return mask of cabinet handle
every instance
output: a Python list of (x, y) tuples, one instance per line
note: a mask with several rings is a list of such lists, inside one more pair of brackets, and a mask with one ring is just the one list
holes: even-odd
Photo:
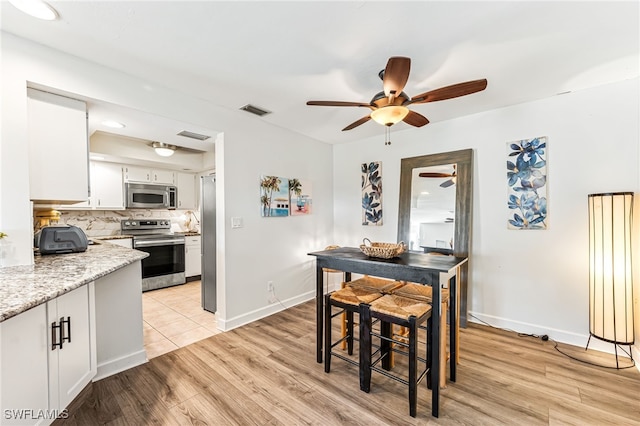
[(56, 322), (52, 322), (51, 327), (51, 340), (52, 344), (51, 348), (52, 352), (54, 350), (58, 347), (62, 348), (62, 342), (57, 343), (57, 336), (56, 329), (60, 329), (60, 333), (62, 336), (62, 324), (58, 325)]
[[(70, 317), (68, 316), (66, 320), (62, 317), (60, 318), (61, 336), (61, 340), (60, 347), (62, 350), (62, 345), (65, 341), (70, 343), (71, 341), (71, 326)], [(67, 331), (65, 336), (64, 324), (66, 323), (67, 327)]]

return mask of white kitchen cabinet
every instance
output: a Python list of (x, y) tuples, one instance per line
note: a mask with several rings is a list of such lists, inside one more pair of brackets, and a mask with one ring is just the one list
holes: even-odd
[(124, 190), (122, 174), (122, 166), (118, 164), (102, 162), (92, 162), (91, 177), (91, 203), (93, 208), (104, 210), (124, 209)]
[(68, 204), (86, 201), (89, 195), (89, 176), (87, 110), (85, 102), (33, 89), (27, 88), (28, 126), (30, 199), (38, 203)]
[(185, 236), (185, 278), (200, 276), (201, 274), (201, 236)]
[(80, 203), (65, 205), (54, 205), (53, 208), (60, 210), (87, 210), (91, 209), (100, 210), (120, 210), (124, 209), (124, 187), (122, 174), (123, 166), (119, 164), (95, 161), (91, 161), (90, 166), (90, 177), (91, 195), (88, 200)]
[(94, 283), (90, 283), (76, 289), (0, 323), (0, 338), (2, 355), (1, 398), (0, 402), (3, 424), (50, 424), (68, 405), (92, 379), (96, 373), (96, 356), (94, 306), (95, 302)]
[(147, 183), (166, 184), (175, 185), (175, 172), (171, 170), (159, 169), (155, 169), (133, 166), (125, 166), (123, 170), (124, 174), (124, 182), (138, 182)]
[(176, 178), (178, 202), (177, 208), (180, 209), (192, 210), (196, 209), (197, 200), (196, 195), (196, 175), (191, 173), (176, 172)]
[[(49, 366), (49, 382), (50, 410), (63, 410), (80, 392), (91, 380), (96, 374), (95, 330), (92, 333), (91, 326), (95, 327), (95, 322), (91, 320), (94, 303), (89, 303), (93, 296), (94, 284), (90, 283), (58, 297), (51, 301), (47, 302), (47, 322), (50, 332), (50, 339)], [(55, 324), (61, 327), (55, 330)], [(59, 345), (54, 349), (55, 344)]]
[(0, 323), (0, 347), (2, 363), (2, 374), (0, 378), (0, 403), (2, 419), (1, 424), (21, 425), (36, 424), (37, 419), (22, 415), (20, 410), (32, 410), (48, 409), (48, 363), (47, 358), (49, 350), (46, 317), (46, 304), (42, 304)]

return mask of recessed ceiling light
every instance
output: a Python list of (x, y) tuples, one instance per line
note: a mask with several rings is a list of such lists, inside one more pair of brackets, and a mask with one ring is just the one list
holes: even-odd
[(101, 123), (105, 126), (112, 128), (119, 128), (119, 129), (127, 127), (126, 126), (126, 125), (122, 123), (112, 120), (106, 120)]
[(44, 20), (50, 20), (50, 21), (58, 19), (59, 16), (56, 10), (51, 6), (45, 2), (41, 0), (9, 0), (10, 3), (18, 9), (27, 14), (36, 18)]

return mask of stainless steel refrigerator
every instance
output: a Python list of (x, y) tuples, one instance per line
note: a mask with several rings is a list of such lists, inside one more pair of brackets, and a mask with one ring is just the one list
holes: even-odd
[(201, 278), (202, 307), (206, 310), (215, 313), (216, 309), (216, 207), (216, 180), (215, 175), (201, 176), (200, 220), (202, 252), (201, 261), (202, 265)]

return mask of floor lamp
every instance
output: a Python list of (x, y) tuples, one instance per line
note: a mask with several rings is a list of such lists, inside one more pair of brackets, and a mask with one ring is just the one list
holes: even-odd
[[(615, 345), (616, 368), (619, 368), (618, 359), (618, 345), (634, 345), (633, 281), (632, 276), (632, 234), (633, 192), (619, 192), (621, 193), (588, 194), (589, 216), (589, 285), (589, 320), (590, 334), (587, 349), (592, 336)], [(631, 349), (629, 355), (633, 361)]]

